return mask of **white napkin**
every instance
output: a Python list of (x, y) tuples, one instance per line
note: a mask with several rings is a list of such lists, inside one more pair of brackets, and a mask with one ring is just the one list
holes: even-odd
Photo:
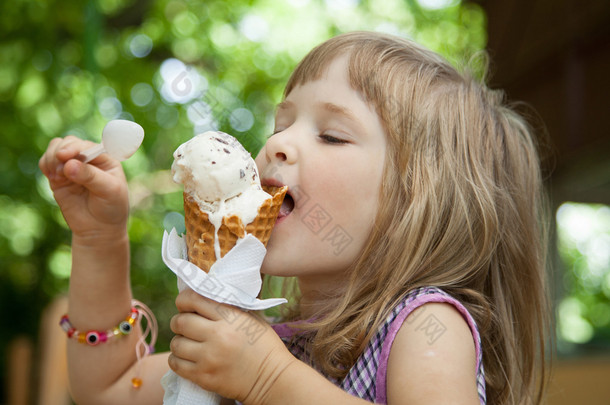
[(161, 378), (161, 383), (165, 391), (163, 402), (164, 405), (218, 405), (221, 400), (221, 396), (213, 392), (207, 391), (190, 381), (179, 376), (170, 370)]
[[(256, 298), (260, 291), (262, 284), (260, 273), (260, 268), (266, 252), (264, 245), (255, 237), (249, 234), (245, 238), (238, 240), (236, 245), (223, 257), (214, 263), (209, 272), (205, 272), (187, 260), (186, 242), (173, 228), (170, 233), (164, 232), (162, 244), (162, 255), (164, 263), (178, 276), (178, 287), (181, 292), (187, 286), (204, 297), (220, 302), (236, 306), (246, 310), (263, 310), (287, 302), (282, 298), (260, 300)], [(197, 385), (176, 375), (171, 370), (162, 378), (161, 382), (165, 390), (164, 405), (214, 405), (220, 403), (220, 398), (217, 394), (206, 391)]]

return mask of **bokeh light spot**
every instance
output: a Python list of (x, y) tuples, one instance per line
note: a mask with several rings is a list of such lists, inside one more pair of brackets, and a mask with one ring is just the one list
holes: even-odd
[(163, 222), (163, 226), (165, 230), (169, 232), (174, 228), (178, 234), (185, 234), (185, 219), (183, 215), (177, 212), (170, 212), (165, 215)]
[(261, 17), (256, 15), (248, 14), (240, 21), (239, 25), (239, 29), (241, 33), (251, 41), (260, 42), (264, 40), (268, 36), (269, 27), (267, 21)]
[(147, 56), (151, 51), (153, 47), (153, 42), (151, 38), (144, 34), (138, 34), (133, 36), (129, 42), (129, 49), (132, 55), (138, 58), (142, 58)]
[(419, 5), (423, 8), (430, 10), (437, 10), (441, 9), (456, 6), (461, 2), (458, 0), (416, 0)]
[(246, 108), (238, 108), (233, 110), (229, 118), (230, 126), (237, 131), (242, 132), (249, 131), (247, 130), (251, 129), (254, 123), (254, 117), (251, 111)]
[(143, 107), (149, 104), (152, 100), (154, 96), (154, 91), (151, 85), (142, 82), (134, 85), (130, 91), (130, 95), (133, 103), (139, 107)]
[(66, 279), (70, 277), (71, 271), (71, 251), (68, 245), (61, 245), (51, 254), (48, 260), (48, 265), (51, 272), (54, 276), (60, 279)]

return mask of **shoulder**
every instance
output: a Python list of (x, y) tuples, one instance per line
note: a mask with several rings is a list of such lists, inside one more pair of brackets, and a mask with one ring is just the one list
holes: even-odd
[(395, 338), (390, 351), (387, 368), (387, 400), (389, 405), (402, 404), (438, 403), (478, 404), (476, 365), (477, 359), (475, 341), (469, 325), (455, 306), (445, 302), (428, 302), (414, 309), (402, 324)]

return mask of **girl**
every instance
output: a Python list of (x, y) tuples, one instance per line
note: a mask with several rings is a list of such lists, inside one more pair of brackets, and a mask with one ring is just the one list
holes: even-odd
[[(139, 365), (139, 390), (130, 387), (137, 363), (134, 349), (138, 334), (94, 347), (70, 341), (68, 348), (72, 394), (79, 403), (159, 403), (163, 397), (160, 378), (169, 368), (206, 389), (247, 404), (361, 403), (416, 404), (432, 403), (489, 404), (540, 403), (544, 380), (544, 334), (547, 322), (544, 275), (541, 178), (534, 140), (525, 121), (501, 101), (503, 96), (455, 70), (439, 56), (407, 40), (377, 33), (359, 32), (337, 36), (312, 50), (293, 72), (277, 110), (275, 131), (257, 157), (262, 183), (289, 186), (290, 194), (272, 235), (262, 270), (267, 275), (296, 278), (300, 295), (282, 323), (272, 327), (239, 310), (207, 300), (186, 289), (175, 301), (180, 313), (173, 318), (171, 352), (147, 357)], [(81, 330), (110, 328), (129, 312), (131, 296), (128, 279), (127, 188), (120, 164), (103, 154), (88, 165), (74, 159), (88, 143), (69, 136), (51, 142), (40, 163), (72, 232), (73, 266), (70, 293), (70, 321)]]

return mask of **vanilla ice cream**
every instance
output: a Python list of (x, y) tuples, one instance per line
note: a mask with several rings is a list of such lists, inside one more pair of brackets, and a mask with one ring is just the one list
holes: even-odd
[[(172, 166), (173, 181), (184, 185), (184, 192), (192, 197), (197, 203), (202, 211), (208, 214), (209, 222), (213, 224), (217, 231), (221, 225), (223, 217), (235, 215), (241, 219), (244, 225), (251, 223), (257, 216), (259, 207), (271, 196), (262, 189), (257, 169), (254, 161), (251, 156), (235, 138), (225, 133), (216, 131), (209, 131), (194, 137), (177, 148), (173, 155), (174, 159)], [(216, 256), (220, 259), (220, 254), (218, 250)]]

